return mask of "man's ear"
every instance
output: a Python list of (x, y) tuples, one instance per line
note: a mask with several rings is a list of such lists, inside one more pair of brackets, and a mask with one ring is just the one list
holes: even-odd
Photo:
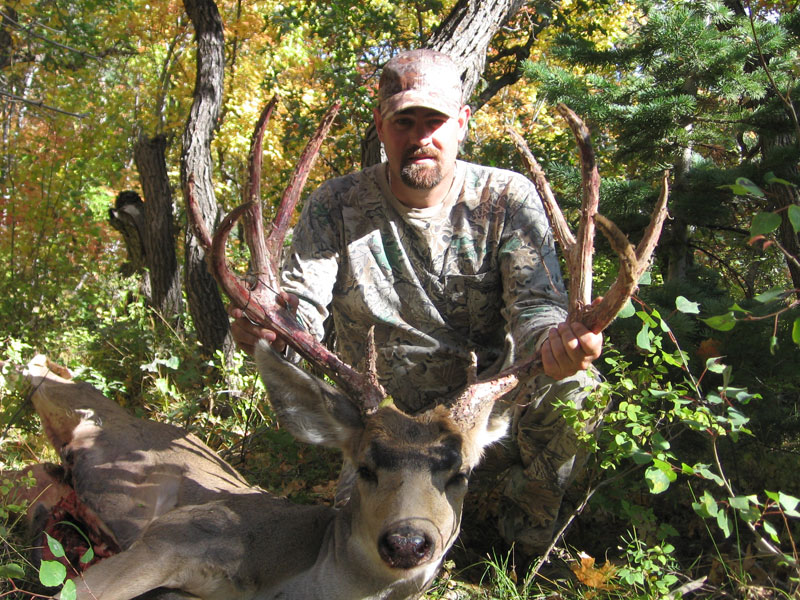
[(467, 132), (470, 118), (471, 114), (471, 110), (468, 105), (464, 105), (460, 110), (458, 115), (459, 135), (459, 143), (463, 142), (466, 137)]
[(383, 120), (382, 116), (378, 107), (373, 107), (373, 114), (376, 131), (380, 141), (383, 142), (383, 137), (382, 130)]

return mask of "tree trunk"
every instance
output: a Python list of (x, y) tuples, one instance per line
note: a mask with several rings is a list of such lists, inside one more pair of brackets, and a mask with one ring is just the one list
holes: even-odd
[[(693, 254), (690, 245), (689, 224), (686, 218), (680, 214), (675, 214), (666, 228), (666, 235), (662, 237), (661, 244), (667, 255), (667, 271), (666, 278), (667, 282), (681, 281), (686, 279), (689, 267), (693, 265)], [(675, 162), (673, 191), (678, 193), (685, 184), (692, 163), (692, 153), (691, 148), (685, 148)]]
[[(462, 69), (463, 89), (465, 102), (471, 97), (480, 78), (484, 71), (489, 43), (502, 25), (508, 21), (524, 4), (523, 0), (459, 0), (445, 19), (424, 45), (424, 47), (440, 51), (450, 56)], [(362, 168), (375, 164), (382, 160), (380, 145), (373, 123), (368, 129), (362, 141)]]
[[(792, 205), (800, 205), (800, 188), (788, 186), (784, 184), (774, 184), (767, 187), (772, 201), (772, 209), (778, 211), (781, 216), (781, 225), (776, 235), (783, 248), (791, 257), (786, 257), (787, 266), (796, 296), (800, 297), (800, 240), (789, 219), (787, 208)], [(763, 155), (762, 159), (765, 164), (774, 165), (773, 172), (779, 178), (793, 182), (798, 181), (797, 159), (800, 140), (793, 138), (791, 124), (788, 118), (784, 121), (777, 123), (774, 129), (763, 132), (760, 137)]]
[(150, 293), (147, 300), (164, 318), (171, 320), (180, 315), (182, 310), (181, 287), (175, 247), (175, 232), (173, 224), (172, 194), (166, 166), (166, 138), (162, 135), (148, 139), (142, 135), (134, 146), (134, 159), (138, 172), (145, 200), (143, 204), (144, 216), (144, 229), (142, 237), (145, 264), (149, 273)]
[[(184, 0), (184, 6), (195, 28), (197, 49), (194, 101), (185, 127), (181, 160), (181, 182), (184, 199), (188, 197), (189, 183), (193, 181), (193, 193), (201, 209), (208, 228), (213, 231), (219, 219), (219, 210), (213, 190), (210, 145), (220, 108), (223, 87), (224, 51), (223, 25), (214, 0)], [(187, 227), (185, 249), (185, 282), (188, 304), (203, 351), (209, 355), (220, 348), (228, 355), (233, 349), (229, 328), (229, 319), (216, 283), (206, 267), (203, 250)]]
[(138, 275), (140, 279), (140, 291), (145, 297), (149, 304), (151, 296), (150, 278), (146, 263), (144, 244), (145, 227), (144, 204), (139, 194), (134, 191), (128, 190), (119, 193), (116, 198), (114, 208), (109, 209), (109, 224), (122, 234), (127, 252), (127, 261), (121, 265), (120, 270), (124, 276)]

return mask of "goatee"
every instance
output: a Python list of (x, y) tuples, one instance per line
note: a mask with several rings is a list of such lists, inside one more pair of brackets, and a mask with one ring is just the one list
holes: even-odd
[[(409, 152), (406, 156), (400, 172), (401, 179), (405, 185), (413, 189), (422, 190), (428, 190), (432, 189), (442, 181), (444, 176), (440, 164), (440, 154), (437, 150), (431, 149), (423, 150), (417, 149)], [(416, 163), (412, 160), (418, 157), (425, 157), (434, 159), (434, 165), (429, 165)]]

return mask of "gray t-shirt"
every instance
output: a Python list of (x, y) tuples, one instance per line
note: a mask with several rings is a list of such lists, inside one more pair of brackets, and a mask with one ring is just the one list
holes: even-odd
[(386, 163), (324, 183), (305, 202), (282, 273), (283, 288), (301, 298), (298, 314), (318, 340), (324, 335), (323, 323), (331, 310), (336, 331), (336, 353), (355, 367), (362, 360), (369, 326), (374, 325), (379, 379), (401, 409), (414, 412), (440, 402), (465, 384), (471, 351), (477, 352), (479, 373), (488, 374), (535, 350), (548, 330), (565, 319), (566, 297), (550, 228), (540, 199), (532, 184), (520, 174), (458, 161), (453, 185), (441, 205), (424, 209), (408, 209), (393, 196), (388, 182)]

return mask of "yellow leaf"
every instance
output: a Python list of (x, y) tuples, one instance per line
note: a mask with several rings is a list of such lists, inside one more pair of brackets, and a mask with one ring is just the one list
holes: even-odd
[(616, 572), (616, 567), (609, 562), (605, 563), (599, 567), (595, 567), (595, 559), (587, 555), (581, 555), (580, 564), (571, 565), (571, 568), (580, 582), (589, 587), (602, 590), (612, 590), (617, 587), (612, 581)]

